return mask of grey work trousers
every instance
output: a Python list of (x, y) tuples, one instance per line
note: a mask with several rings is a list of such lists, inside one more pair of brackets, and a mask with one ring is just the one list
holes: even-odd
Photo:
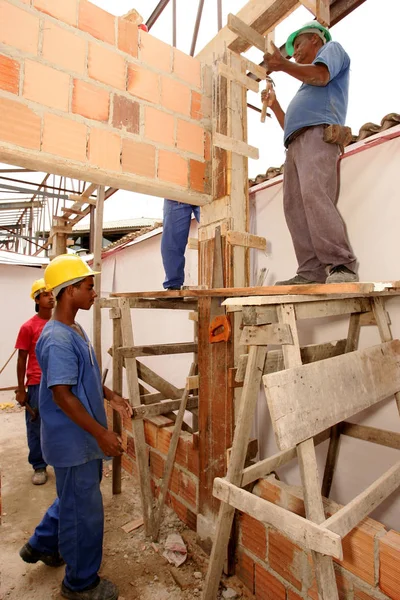
[(351, 249), (343, 220), (336, 207), (338, 192), (338, 167), (339, 147), (335, 144), (330, 144), (323, 141), (324, 125), (309, 128), (297, 137), (288, 147), (284, 169), (283, 198), (285, 217), (292, 239), (298, 263), (297, 273), (310, 281), (325, 282), (326, 276), (326, 268), (341, 265), (355, 271), (356, 259)]

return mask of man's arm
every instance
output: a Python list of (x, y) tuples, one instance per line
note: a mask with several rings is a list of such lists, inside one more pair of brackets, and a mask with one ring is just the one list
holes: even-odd
[(27, 363), (28, 351), (19, 349), (18, 351), (17, 366), (17, 373), (18, 387), (16, 391), (16, 399), (18, 403), (23, 407), (27, 400), (27, 393), (25, 387), (26, 365)]
[(330, 79), (329, 69), (323, 64), (314, 64), (304, 65), (295, 63), (283, 57), (279, 49), (273, 44), (273, 53), (266, 53), (264, 56), (264, 61), (267, 67), (268, 72), (282, 71), (308, 85), (321, 86), (326, 86)]
[(97, 422), (86, 410), (77, 397), (73, 394), (69, 385), (55, 385), (51, 388), (54, 401), (69, 418), (76, 424), (94, 437), (102, 450), (107, 456), (119, 456), (123, 453), (121, 444), (122, 442), (115, 432), (109, 431)]

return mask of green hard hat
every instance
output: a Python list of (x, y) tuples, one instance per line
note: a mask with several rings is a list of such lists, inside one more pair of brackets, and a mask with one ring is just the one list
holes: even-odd
[(297, 30), (290, 35), (287, 40), (285, 47), (287, 54), (291, 57), (294, 53), (294, 42), (297, 36), (306, 31), (308, 31), (311, 29), (316, 29), (323, 34), (324, 37), (327, 43), (333, 39), (328, 29), (323, 26), (317, 21), (312, 21), (307, 23)]

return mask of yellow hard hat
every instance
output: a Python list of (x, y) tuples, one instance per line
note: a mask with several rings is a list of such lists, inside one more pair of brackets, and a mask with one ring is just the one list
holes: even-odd
[(46, 290), (46, 285), (45, 280), (42, 278), (37, 280), (32, 284), (31, 293), (31, 297), (34, 301), (35, 297), (44, 291)]
[(44, 278), (46, 286), (46, 290), (49, 291), (63, 284), (77, 279), (95, 275), (101, 272), (93, 271), (85, 261), (77, 255), (71, 254), (64, 254), (58, 256), (52, 260), (46, 268), (44, 274)]

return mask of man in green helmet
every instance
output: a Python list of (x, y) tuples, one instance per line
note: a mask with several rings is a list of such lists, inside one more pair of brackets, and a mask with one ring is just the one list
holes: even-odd
[(305, 25), (290, 35), (286, 43), (286, 54), (294, 57), (295, 62), (286, 59), (275, 45), (271, 53), (265, 53), (264, 59), (268, 72), (282, 71), (303, 83), (289, 105), (285, 114), (280, 105), (273, 90), (263, 92), (262, 97), (271, 108), (284, 131), (284, 143), (287, 150), (284, 172), (284, 183), (283, 196), (285, 216), (291, 235), (298, 263), (297, 275), (288, 280), (276, 282), (276, 285), (292, 285), (314, 283), (341, 283), (358, 281), (356, 270), (356, 259), (349, 244), (344, 223), (337, 209), (339, 144), (324, 142), (324, 132), (328, 125), (344, 126), (348, 103), (350, 58), (339, 43), (332, 40), (330, 32), (316, 20)]

